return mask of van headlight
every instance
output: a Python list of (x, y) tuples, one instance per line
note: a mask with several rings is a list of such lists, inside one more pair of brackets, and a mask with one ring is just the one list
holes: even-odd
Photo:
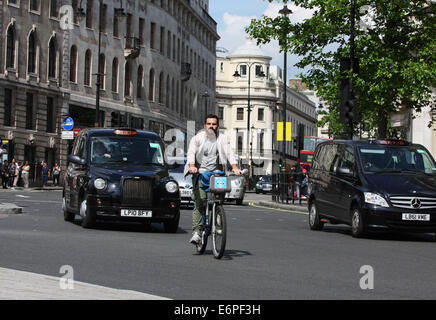
[(389, 206), (386, 200), (381, 196), (377, 194), (366, 192), (364, 194), (365, 202), (371, 204), (377, 205), (383, 207), (389, 207)]
[(105, 180), (101, 178), (98, 178), (94, 180), (94, 187), (98, 190), (102, 190), (106, 188), (107, 184)]
[(174, 193), (178, 191), (178, 187), (177, 183), (176, 183), (172, 181), (166, 183), (165, 187), (167, 191), (167, 192), (172, 193)]

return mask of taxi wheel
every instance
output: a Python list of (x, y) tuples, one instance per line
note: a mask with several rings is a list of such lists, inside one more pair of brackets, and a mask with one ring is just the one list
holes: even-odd
[(310, 205), (309, 214), (309, 226), (311, 230), (316, 230), (318, 231), (323, 229), (324, 224), (320, 219), (318, 210), (316, 205), (315, 200), (313, 200)]
[(351, 215), (351, 232), (352, 236), (356, 238), (360, 238), (365, 236), (366, 230), (364, 222), (362, 216), (362, 214), (358, 207), (354, 207), (352, 210)]
[(170, 221), (164, 222), (164, 229), (166, 233), (177, 233), (179, 225), (180, 215), (180, 211), (179, 211), (174, 219)]
[(236, 202), (237, 205), (243, 205), (243, 198), (241, 199), (237, 199)]
[(63, 196), (62, 201), (62, 208), (64, 216), (64, 220), (69, 222), (73, 222), (75, 218), (75, 214), (68, 211), (66, 205), (66, 201), (65, 196)]
[(82, 199), (80, 207), (80, 214), (82, 217), (82, 221), (81, 226), (84, 228), (92, 228), (95, 224), (95, 216), (94, 214), (87, 205), (87, 194), (85, 194)]

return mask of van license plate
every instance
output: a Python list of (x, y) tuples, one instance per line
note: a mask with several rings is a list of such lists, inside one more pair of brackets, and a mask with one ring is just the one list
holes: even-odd
[(121, 216), (126, 217), (134, 217), (147, 218), (151, 218), (152, 216), (152, 211), (146, 210), (125, 209), (121, 209)]
[(402, 220), (413, 221), (430, 221), (430, 214), (417, 214), (407, 213), (403, 213), (402, 216)]

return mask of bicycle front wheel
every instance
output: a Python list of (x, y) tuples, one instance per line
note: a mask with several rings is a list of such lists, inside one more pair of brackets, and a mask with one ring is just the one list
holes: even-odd
[(213, 254), (216, 259), (221, 259), (224, 253), (226, 244), (226, 218), (224, 209), (222, 205), (214, 205), (214, 210), (212, 230)]

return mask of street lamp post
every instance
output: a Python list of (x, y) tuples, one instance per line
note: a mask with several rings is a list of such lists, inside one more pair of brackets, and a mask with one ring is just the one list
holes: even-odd
[[(285, 42), (284, 57), (284, 64), (283, 68), (284, 72), (283, 77), (283, 111), (282, 109), (283, 117), (283, 144), (282, 148), (283, 156), (283, 167), (286, 168), (286, 120), (287, 98), (287, 82), (286, 84), (287, 78), (287, 50), (286, 46), (287, 44)], [(283, 16), (284, 18), (288, 18), (288, 17), (292, 12), (287, 6), (287, 1), (285, 0), (284, 2), (284, 6), (279, 12), (279, 14)], [(286, 36), (287, 32), (284, 32), (285, 37)]]
[[(250, 172), (250, 176), (252, 176), (251, 164), (251, 160), (249, 156), (250, 140), (251, 140), (250, 133), (250, 125), (251, 103), (250, 91), (251, 83), (251, 67), (256, 64), (259, 64), (255, 62), (240, 62), (236, 67), (235, 74), (234, 72), (233, 77), (239, 78), (241, 76), (237, 70), (240, 65), (243, 64), (248, 66), (248, 94), (247, 125), (247, 129), (246, 158), (249, 163)], [(263, 77), (265, 77), (265, 72), (261, 71), (258, 76)]]
[[(285, 40), (284, 46), (284, 64), (283, 68), (284, 72), (283, 77), (283, 132), (283, 144), (282, 148), (283, 156), (283, 169), (287, 170), (286, 169), (286, 120), (287, 98), (287, 43)], [(282, 178), (281, 197), (283, 203), (286, 196), (286, 203), (288, 201), (286, 195), (287, 189), (287, 180), (284, 174), (279, 176), (283, 177)], [(293, 12), (287, 7), (287, 0), (284, 0), (284, 7), (278, 13), (288, 20), (288, 16)], [(287, 34), (286, 30), (282, 30), (285, 38)]]
[[(96, 96), (96, 107), (95, 120), (94, 127), (100, 127), (100, 96), (101, 80), (102, 72), (105, 70), (100, 70), (101, 64), (101, 48), (102, 18), (102, 14), (103, 0), (99, 0), (99, 20), (98, 25), (99, 23), (98, 30), (98, 63), (97, 67)], [(78, 18), (81, 19), (87, 15), (82, 7), (82, 0), (81, 0), (80, 5), (76, 13)], [(121, 8), (115, 8), (115, 15), (118, 17), (125, 17), (126, 15), (123, 8), (122, 1), (121, 2)]]

